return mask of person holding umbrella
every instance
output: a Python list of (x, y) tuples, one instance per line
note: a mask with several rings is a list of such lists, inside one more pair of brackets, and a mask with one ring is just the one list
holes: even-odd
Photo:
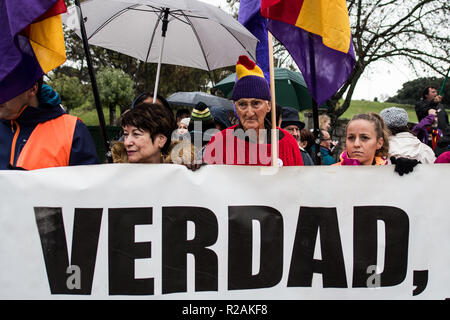
[[(267, 113), (272, 109), (270, 89), (261, 69), (246, 56), (240, 56), (236, 66), (237, 80), (234, 87), (232, 97), (239, 123), (224, 130), (213, 136), (206, 147), (203, 158), (205, 163), (210, 164), (245, 165), (271, 165), (271, 124), (265, 120)], [(296, 139), (285, 130), (278, 128), (278, 147), (278, 166), (287, 166), (304, 165)]]
[(448, 115), (446, 114), (444, 105), (442, 103), (442, 96), (438, 93), (436, 88), (431, 86), (427, 86), (422, 93), (422, 99), (416, 103), (415, 107), (415, 111), (419, 122), (426, 118), (430, 114), (429, 110), (431, 109), (436, 111), (434, 115), (437, 119), (437, 127), (444, 132), (449, 131), (449, 124)]

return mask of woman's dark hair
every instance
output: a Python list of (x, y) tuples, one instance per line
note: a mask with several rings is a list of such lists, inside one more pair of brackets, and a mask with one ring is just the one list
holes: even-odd
[(170, 146), (172, 133), (177, 127), (172, 111), (170, 111), (165, 107), (159, 104), (141, 103), (123, 113), (120, 119), (120, 123), (122, 127), (129, 125), (150, 133), (150, 136), (153, 142), (157, 135), (160, 134), (164, 135), (168, 140), (162, 149), (162, 153), (167, 154)]
[(305, 150), (309, 151), (311, 148), (315, 143), (315, 139), (314, 135), (309, 129), (303, 128), (304, 129), (300, 130), (300, 141), (306, 141), (307, 143)]
[(176, 116), (175, 116), (178, 121), (179, 116), (180, 117), (185, 116), (189, 117), (191, 113), (191, 111), (185, 108), (181, 108), (183, 109), (178, 109), (176, 112)]
[[(145, 91), (136, 97), (132, 104), (131, 108), (133, 108), (137, 105), (143, 102), (147, 99), (149, 98), (153, 98), (154, 94), (155, 93)], [(158, 94), (157, 95), (157, 100), (161, 101), (161, 102), (164, 106), (165, 107), (173, 113), (173, 111), (168, 101), (163, 97)]]

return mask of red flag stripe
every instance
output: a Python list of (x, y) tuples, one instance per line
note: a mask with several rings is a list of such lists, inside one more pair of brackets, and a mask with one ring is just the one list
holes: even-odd
[(67, 11), (67, 8), (65, 3), (64, 0), (58, 0), (50, 9), (32, 23), (35, 23), (44, 20), (50, 17), (64, 13)]
[(303, 4), (303, 0), (261, 0), (261, 15), (267, 18), (284, 22), (290, 24), (295, 25), (301, 10)]

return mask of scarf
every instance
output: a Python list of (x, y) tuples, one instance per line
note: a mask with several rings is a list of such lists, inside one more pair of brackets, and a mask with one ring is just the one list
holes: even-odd
[[(340, 161), (339, 164), (342, 165), (361, 165), (361, 164), (358, 159), (350, 158), (348, 156), (346, 151), (345, 150), (341, 153), (340, 157)], [(387, 159), (386, 159), (383, 157), (375, 157), (372, 165), (387, 165), (388, 163)]]

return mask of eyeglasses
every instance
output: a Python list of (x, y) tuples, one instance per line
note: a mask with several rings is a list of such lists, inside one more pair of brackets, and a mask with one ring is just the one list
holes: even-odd
[(261, 108), (264, 104), (264, 103), (268, 101), (258, 99), (254, 99), (242, 100), (243, 99), (239, 100), (235, 103), (236, 107), (240, 109), (241, 110), (245, 110), (249, 107), (247, 106), (251, 106), (252, 109), (257, 109)]

